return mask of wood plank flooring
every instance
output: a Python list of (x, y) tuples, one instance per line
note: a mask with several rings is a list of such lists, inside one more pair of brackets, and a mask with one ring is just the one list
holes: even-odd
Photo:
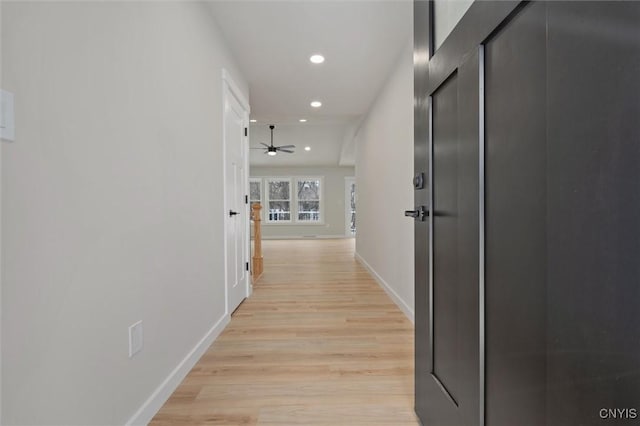
[(151, 422), (152, 426), (173, 425), (419, 425), (413, 411), (413, 326), (367, 272), (353, 259), (354, 240), (341, 240), (263, 241), (265, 270), (253, 293), (234, 314), (230, 323)]

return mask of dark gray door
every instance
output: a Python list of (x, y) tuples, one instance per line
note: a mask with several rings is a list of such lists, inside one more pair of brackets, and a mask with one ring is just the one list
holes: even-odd
[[(518, 3), (501, 2), (491, 5), (488, 10), (473, 5), (469, 13), (486, 22), (472, 41), (457, 38), (455, 32), (430, 60), (426, 72), (416, 67), (416, 130), (415, 163), (416, 171), (426, 170), (428, 185), (423, 189), (417, 189), (415, 195), (416, 203), (427, 205), (430, 213), (426, 222), (416, 222), (416, 411), (424, 425), (484, 425), (484, 319), (483, 260), (481, 256), (483, 195), (481, 191), (484, 139), (483, 126), (484, 46), (480, 41), (501, 23)], [(428, 36), (420, 32), (420, 19), (429, 21), (430, 9), (425, 3), (418, 2), (415, 9), (417, 49), (429, 48)]]
[[(640, 2), (562, 2), (476, 2), (429, 61), (416, 61), (415, 172), (425, 171), (427, 185), (415, 193), (417, 206), (426, 205), (429, 220), (416, 222), (416, 411), (424, 425), (566, 425), (633, 424), (640, 416), (640, 183)], [(424, 29), (430, 21), (430, 3), (415, 2), (416, 59), (430, 50), (429, 32)]]

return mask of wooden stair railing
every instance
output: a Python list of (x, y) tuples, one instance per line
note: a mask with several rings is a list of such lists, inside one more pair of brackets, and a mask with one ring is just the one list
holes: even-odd
[(261, 233), (261, 218), (260, 211), (262, 208), (261, 204), (257, 203), (253, 203), (251, 206), (252, 214), (252, 219), (254, 226), (254, 247), (252, 261), (252, 269), (253, 281), (254, 283), (259, 279), (263, 272), (263, 263), (262, 248), (261, 244), (262, 240)]

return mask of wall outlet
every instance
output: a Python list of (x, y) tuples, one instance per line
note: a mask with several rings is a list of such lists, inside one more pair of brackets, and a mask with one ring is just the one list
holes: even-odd
[(132, 358), (136, 354), (142, 350), (143, 346), (143, 326), (142, 321), (138, 321), (129, 327), (129, 357)]

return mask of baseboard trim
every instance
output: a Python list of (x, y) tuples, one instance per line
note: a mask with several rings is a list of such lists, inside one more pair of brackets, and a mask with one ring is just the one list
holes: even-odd
[(228, 324), (230, 320), (230, 316), (225, 314), (205, 335), (176, 367), (127, 422), (126, 425), (147, 425), (168, 399), (185, 377)]
[(366, 269), (400, 309), (411, 322), (411, 323), (415, 324), (415, 316), (414, 311), (396, 292), (357, 252), (355, 252), (355, 257), (358, 262)]
[(292, 239), (299, 240), (303, 240), (310, 239), (308, 240), (319, 239), (336, 239), (355, 238), (352, 236), (346, 236), (342, 234), (336, 235), (310, 235), (280, 236), (268, 236), (262, 235), (262, 240), (287, 240)]

